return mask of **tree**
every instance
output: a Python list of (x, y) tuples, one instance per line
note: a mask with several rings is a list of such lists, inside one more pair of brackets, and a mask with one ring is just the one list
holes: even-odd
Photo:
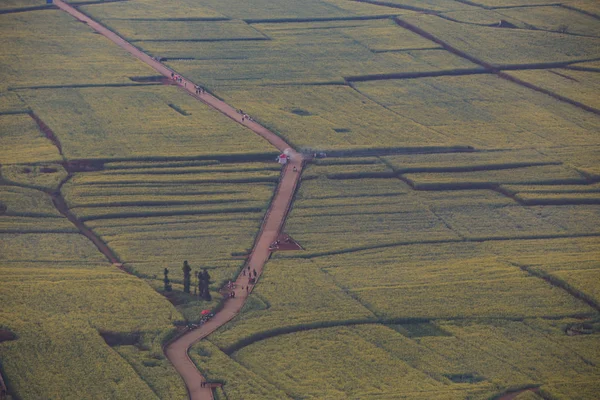
[(187, 259), (183, 264), (183, 272), (184, 276), (183, 278), (184, 292), (189, 294), (190, 293), (191, 275), (191, 268), (189, 265)]
[(168, 277), (169, 270), (166, 268), (164, 268), (164, 280), (163, 278), (164, 286), (164, 291), (169, 292), (172, 290), (172, 285), (171, 287), (170, 281)]
[(211, 297), (209, 288), (210, 280), (210, 275), (205, 267), (202, 272), (198, 274), (198, 288), (200, 297), (207, 301), (211, 301), (212, 297)]

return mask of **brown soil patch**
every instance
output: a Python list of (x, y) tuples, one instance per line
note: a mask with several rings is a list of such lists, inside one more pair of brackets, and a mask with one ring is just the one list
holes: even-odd
[(531, 391), (535, 393), (539, 393), (539, 388), (535, 387), (536, 388), (529, 388), (511, 392), (505, 394), (498, 397), (497, 396), (497, 400), (511, 400), (515, 399), (518, 395), (527, 391)]
[(16, 334), (15, 334), (9, 330), (5, 329), (0, 329), (0, 342), (8, 341), (17, 339), (17, 338)]
[(276, 241), (271, 244), (270, 249), (272, 251), (279, 251), (300, 250), (304, 250), (303, 247), (290, 236), (282, 232), (278, 237)]
[(100, 171), (104, 169), (104, 162), (96, 160), (72, 160), (63, 163), (63, 167), (70, 173), (79, 172), (85, 172)]
[(138, 345), (140, 342), (141, 336), (139, 332), (127, 333), (121, 333), (105, 331), (100, 331), (99, 333), (107, 344), (112, 347), (114, 346), (127, 345)]

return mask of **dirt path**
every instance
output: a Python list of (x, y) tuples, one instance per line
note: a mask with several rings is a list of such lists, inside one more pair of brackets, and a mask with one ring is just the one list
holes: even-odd
[[(246, 264), (248, 268), (245, 275), (240, 274), (236, 280), (235, 298), (228, 299), (222, 309), (210, 320), (199, 328), (185, 334), (167, 346), (164, 352), (184, 379), (191, 399), (212, 399), (212, 390), (201, 387), (201, 383), (204, 379), (188, 356), (188, 349), (196, 342), (205, 337), (236, 316), (241, 309), (254, 286), (249, 284), (249, 271), (256, 271), (257, 280), (262, 273), (263, 267), (270, 255), (269, 247), (278, 237), (290, 206), (300, 176), (302, 161), (298, 159), (285, 167), (285, 168), (274, 198), (264, 220), (256, 242)], [(293, 170), (294, 165), (298, 171)], [(245, 289), (241, 289), (242, 285)]]
[[(260, 277), (264, 266), (270, 256), (269, 246), (278, 238), (284, 223), (299, 181), (304, 161), (301, 154), (296, 152), (281, 138), (256, 122), (247, 119), (243, 121), (236, 109), (207, 93), (195, 94), (195, 84), (184, 77), (178, 85), (194, 97), (221, 112), (236, 122), (245, 126), (266, 140), (281, 151), (289, 150), (291, 161), (283, 170), (275, 195), (266, 214), (252, 251), (247, 260), (247, 273), (239, 275), (236, 280), (236, 297), (226, 300), (222, 309), (210, 320), (197, 329), (188, 332), (174, 340), (165, 347), (165, 353), (185, 382), (191, 400), (213, 399), (212, 389), (200, 386), (205, 380), (189, 357), (188, 350), (192, 345), (208, 335), (236, 316), (243, 306), (254, 285), (250, 285), (248, 290), (249, 271), (256, 272), (256, 280)], [(104, 36), (164, 76), (170, 79), (173, 71), (132, 45), (116, 34), (61, 0), (54, 0), (55, 5)], [(241, 290), (242, 285), (245, 289)]]

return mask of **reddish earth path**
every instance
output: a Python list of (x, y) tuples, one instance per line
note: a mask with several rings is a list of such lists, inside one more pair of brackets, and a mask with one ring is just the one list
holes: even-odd
[[(221, 326), (235, 317), (242, 307), (253, 288), (248, 282), (249, 278), (248, 273), (244, 275), (240, 274), (236, 280), (236, 297), (227, 300), (222, 310), (218, 312), (215, 316), (199, 328), (185, 334), (167, 346), (165, 350), (166, 354), (183, 378), (185, 382), (191, 399), (212, 399), (212, 390), (201, 387), (201, 383), (204, 379), (188, 356), (188, 350), (192, 344), (207, 336)], [(299, 179), (302, 162), (300, 158), (285, 167), (282, 177), (273, 200), (262, 225), (253, 249), (248, 259), (246, 271), (255, 271), (258, 279), (262, 273), (263, 267), (270, 255), (269, 247), (278, 237), (284, 222), (294, 194)], [(299, 172), (293, 171), (294, 165)], [(242, 285), (245, 289), (241, 289)]]
[[(288, 149), (291, 160), (284, 168), (275, 195), (267, 212), (251, 253), (246, 264), (250, 271), (255, 271), (258, 280), (270, 255), (269, 247), (279, 236), (292, 201), (294, 193), (299, 182), (304, 160), (301, 154), (296, 152), (281, 138), (256, 122), (246, 119), (242, 122), (241, 115), (233, 107), (207, 93), (195, 94), (195, 83), (184, 78), (178, 85), (196, 98), (250, 129), (265, 139), (282, 152)], [(205, 380), (189, 357), (188, 350), (192, 345), (208, 335), (236, 316), (241, 309), (253, 288), (251, 284), (248, 291), (248, 273), (238, 275), (236, 282), (236, 297), (226, 300), (223, 307), (211, 320), (196, 329), (188, 332), (174, 340), (165, 347), (165, 353), (185, 382), (191, 400), (213, 399), (212, 389), (200, 386)], [(147, 64), (164, 76), (170, 78), (173, 71), (132, 45), (116, 34), (61, 0), (53, 0), (56, 5), (127, 51), (135, 57)], [(245, 289), (241, 290), (242, 285)]]

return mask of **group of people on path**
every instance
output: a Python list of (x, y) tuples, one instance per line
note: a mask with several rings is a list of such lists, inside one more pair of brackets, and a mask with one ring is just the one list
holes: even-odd
[(238, 109), (237, 112), (239, 114), (241, 114), (241, 121), (244, 122), (245, 120), (252, 121), (254, 120), (246, 113), (241, 109)]
[[(181, 76), (176, 74), (173, 72), (171, 72), (171, 79), (180, 84), (184, 83), (184, 87), (187, 87), (187, 82), (185, 82)], [(202, 94), (207, 93), (205, 89), (199, 85), (194, 85), (196, 95), (197, 94)]]
[(198, 85), (195, 85), (195, 93), (198, 94), (202, 94), (206, 93), (206, 90), (202, 87)]

